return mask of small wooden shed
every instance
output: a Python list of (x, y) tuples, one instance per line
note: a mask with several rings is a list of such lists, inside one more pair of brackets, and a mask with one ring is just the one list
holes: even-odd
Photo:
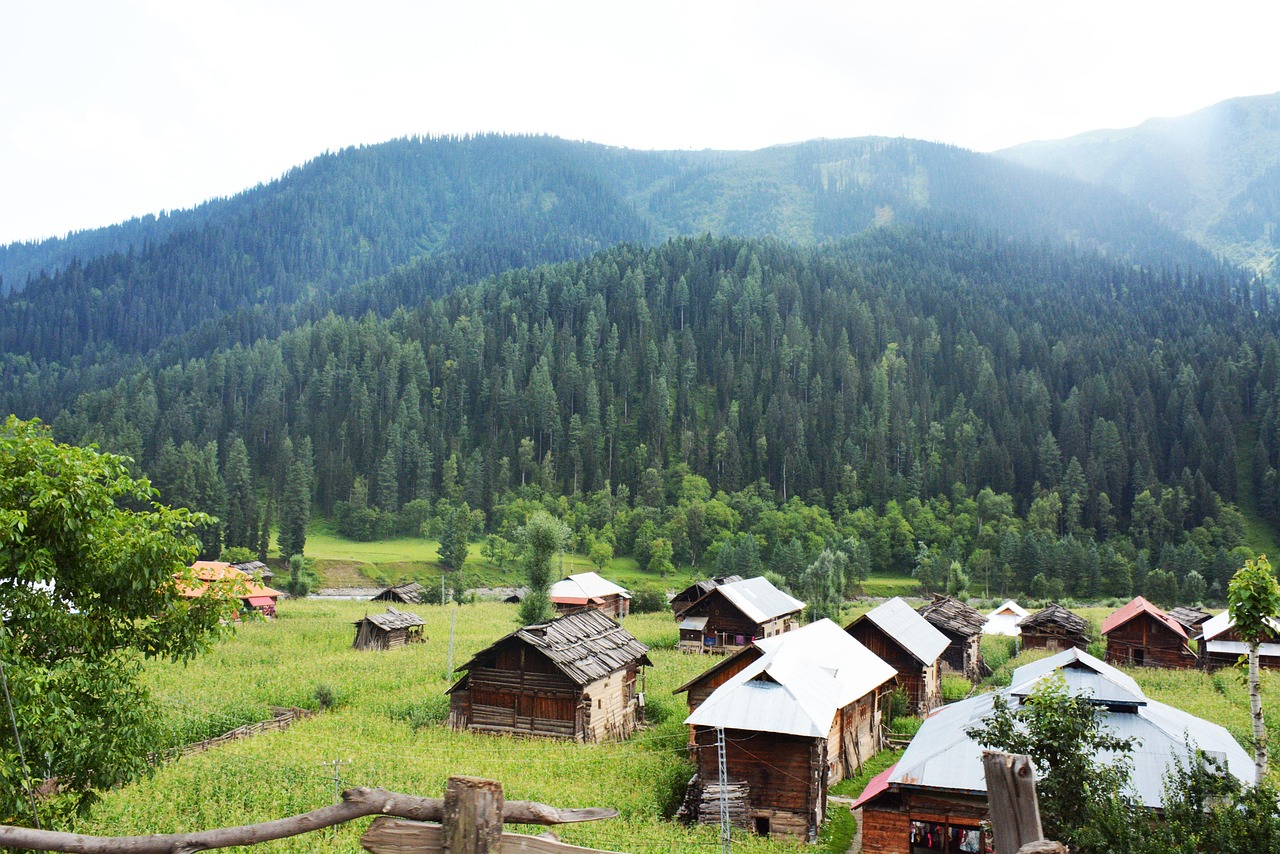
[(1189, 645), (1189, 638), (1184, 626), (1140, 595), (1112, 614), (1103, 622), (1101, 632), (1106, 641), (1105, 662), (1116, 665), (1152, 666), (1190, 669), (1198, 665), (1198, 658)]
[(446, 692), (450, 695), (449, 725), (455, 729), (568, 738), (591, 743), (626, 739), (643, 720), (642, 667), (650, 664), (646, 647), (614, 621), (599, 611), (584, 609), (541, 624), (526, 626), (504, 637), (471, 658), (461, 669), (468, 673)]
[(902, 599), (895, 597), (856, 619), (844, 629), (847, 633), (896, 670), (898, 684), (907, 692), (909, 712), (925, 714), (941, 701), (940, 660), (949, 640)]
[(678, 647), (681, 652), (726, 654), (738, 651), (758, 639), (781, 634), (796, 628), (805, 603), (778, 589), (766, 578), (758, 577), (716, 586), (684, 610), (679, 626), (680, 636)]
[(406, 583), (386, 588), (374, 596), (371, 601), (383, 601), (414, 605), (422, 603), (422, 598), (425, 591), (422, 585), (416, 582)]
[(353, 648), (363, 650), (388, 650), (400, 648), (407, 644), (425, 642), (423, 619), (415, 614), (400, 611), (389, 606), (385, 614), (367, 615), (354, 623), (356, 630)]
[(1074, 647), (1086, 652), (1090, 642), (1087, 621), (1058, 604), (1052, 603), (1041, 610), (1019, 621), (1021, 644), (1024, 649), (1042, 649), (1052, 652), (1062, 651)]
[(948, 639), (948, 645), (942, 656), (942, 665), (944, 669), (961, 674), (975, 682), (984, 675), (980, 644), (986, 618), (981, 612), (953, 597), (935, 593), (932, 601), (918, 609), (919, 613)]

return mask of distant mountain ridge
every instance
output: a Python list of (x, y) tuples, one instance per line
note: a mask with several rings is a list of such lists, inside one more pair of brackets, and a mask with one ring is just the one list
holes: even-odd
[(1098, 130), (1059, 140), (1032, 142), (999, 151), (996, 155), (1011, 161), (1115, 189), (1167, 218), (1169, 223), (1230, 260), (1264, 270), (1274, 269), (1280, 250), (1280, 93), (1232, 99), (1179, 118), (1153, 118), (1136, 127), (1116, 130)]

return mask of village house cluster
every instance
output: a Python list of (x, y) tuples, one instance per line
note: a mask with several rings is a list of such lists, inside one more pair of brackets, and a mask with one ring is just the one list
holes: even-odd
[[(895, 690), (906, 712), (924, 719), (899, 762), (872, 780), (854, 806), (862, 808), (863, 852), (991, 851), (981, 746), (965, 733), (990, 714), (996, 693), (982, 693), (945, 705), (941, 688), (944, 673), (978, 681), (990, 673), (980, 654), (983, 634), (1016, 636), (1022, 649), (1043, 649), (1053, 655), (1014, 670), (1011, 686), (999, 693), (1016, 705), (1046, 678), (1062, 679), (1071, 695), (1088, 697), (1113, 731), (1139, 740), (1133, 785), (1136, 799), (1158, 808), (1164, 774), (1194, 746), (1215, 756), (1227, 772), (1249, 781), (1253, 762), (1225, 729), (1148, 698), (1118, 666), (1211, 667), (1234, 663), (1244, 648), (1225, 613), (1216, 616), (1184, 607), (1167, 613), (1139, 596), (1102, 622), (1106, 662), (1089, 655), (1090, 633), (1085, 619), (1054, 603), (1032, 614), (1010, 600), (986, 615), (954, 598), (939, 595), (916, 610), (900, 597), (883, 602), (843, 627), (826, 618), (801, 626), (805, 604), (761, 578), (729, 576), (697, 582), (670, 599), (682, 654), (707, 656), (711, 666), (675, 690), (687, 698), (688, 749), (697, 767), (677, 816), (689, 822), (720, 823), (726, 806), (731, 824), (756, 834), (814, 840), (827, 814), (829, 786), (858, 773), (886, 744), (886, 716)], [(631, 593), (591, 572), (568, 576), (550, 589), (557, 617), (510, 632), (461, 665), (462, 676), (449, 688), (449, 727), (480, 732), (552, 737), (595, 743), (626, 739), (645, 723), (645, 669), (649, 650), (617, 622), (629, 613)], [(422, 618), (388, 604), (385, 614), (368, 614), (356, 623), (355, 648), (385, 651), (425, 640)], [(273, 615), (276, 594), (248, 567), (203, 563), (196, 568), (201, 585), (236, 582), (245, 608)], [(386, 588), (372, 599), (404, 606), (420, 604), (424, 589), (412, 583)], [(1262, 646), (1263, 662), (1280, 664), (1280, 643)]]

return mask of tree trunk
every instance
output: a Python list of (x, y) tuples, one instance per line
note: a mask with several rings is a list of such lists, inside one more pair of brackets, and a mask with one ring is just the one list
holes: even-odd
[(1267, 756), (1266, 737), (1261, 700), (1259, 656), (1259, 644), (1249, 644), (1248, 667), (1249, 665), (1248, 681), (1254, 739), (1255, 769), (1256, 783), (1262, 783), (1267, 770)]

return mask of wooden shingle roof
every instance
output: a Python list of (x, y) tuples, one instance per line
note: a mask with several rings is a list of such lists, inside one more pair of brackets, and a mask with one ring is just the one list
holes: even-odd
[(511, 640), (520, 641), (539, 651), (577, 685), (585, 685), (634, 663), (652, 665), (647, 656), (648, 647), (599, 610), (583, 609), (548, 622), (524, 627), (506, 636), (475, 655), (461, 670), (470, 670), (480, 658), (496, 647)]
[(955, 598), (939, 594), (935, 594), (932, 602), (918, 609), (919, 613), (934, 626), (946, 632), (968, 637), (980, 634), (987, 618), (980, 612)]
[(366, 615), (362, 620), (355, 621), (356, 626), (366, 620), (385, 631), (425, 625), (424, 621), (419, 615), (400, 611), (392, 607), (388, 607), (385, 614)]
[(424, 590), (423, 586), (416, 582), (409, 582), (387, 588), (375, 595), (372, 601), (398, 601), (408, 604), (419, 604)]
[(1075, 614), (1058, 604), (1052, 603), (1043, 609), (1019, 621), (1018, 625), (1024, 634), (1028, 632), (1041, 632), (1050, 631), (1082, 637), (1087, 635), (1087, 623), (1085, 619)]

